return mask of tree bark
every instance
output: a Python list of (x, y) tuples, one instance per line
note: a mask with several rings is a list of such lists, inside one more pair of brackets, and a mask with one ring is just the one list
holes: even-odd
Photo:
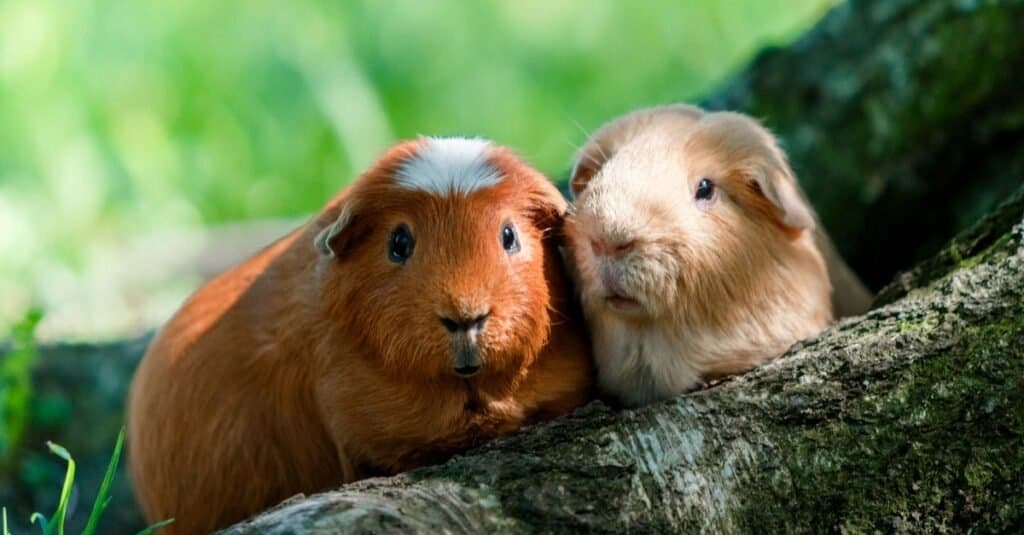
[[(996, 530), (1024, 522), (1021, 482), (1024, 477), (1024, 364), (1024, 311), (1021, 304), (1021, 195), (948, 245), (942, 243), (1021, 185), (1024, 165), (1024, 1), (882, 0), (843, 2), (795, 45), (765, 52), (704, 105), (745, 111), (762, 118), (783, 140), (801, 180), (841, 250), (875, 289), (918, 259), (932, 257), (881, 290), (876, 311), (844, 322), (770, 365), (710, 389), (638, 411), (618, 412), (595, 403), (571, 416), (490, 444), (447, 463), (387, 479), (369, 480), (282, 506), (226, 532), (332, 532), (335, 528), (476, 531), (494, 529), (514, 531), (747, 529), (753, 531), (898, 530), (972, 527)], [(123, 402), (129, 379), (148, 338), (99, 345), (60, 345), (43, 348), (35, 374), (30, 428), (15, 460), (0, 476), (0, 499), (13, 519), (27, 519), (32, 510), (53, 511), (63, 472), (61, 461), (45, 453), (44, 440), (61, 442), (78, 458), (79, 482), (68, 527), (74, 533), (82, 526), (123, 418)], [(127, 534), (142, 527), (123, 466), (101, 531)]]
[(771, 364), (717, 386), (640, 410), (614, 411), (596, 402), (567, 417), (503, 438), (442, 465), (348, 485), (339, 490), (291, 501), (223, 532), (229, 535), (398, 531), (467, 533), (555, 531), (645, 532), (738, 531), (760, 532), (1006, 530), (1024, 521), (1024, 187), (1009, 202), (952, 243), (938, 257), (901, 277), (882, 294), (892, 301), (862, 317), (851, 319), (796, 347)]

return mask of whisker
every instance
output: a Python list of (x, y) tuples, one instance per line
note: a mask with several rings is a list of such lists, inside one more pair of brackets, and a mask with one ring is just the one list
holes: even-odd
[[(587, 159), (593, 164), (598, 165), (603, 161), (598, 159), (590, 153), (583, 153), (582, 157)], [(602, 156), (606, 162), (607, 157), (603, 155), (603, 151), (601, 151), (600, 145), (596, 145), (598, 150), (602, 152)]]
[(550, 326), (554, 326), (561, 325), (568, 322), (570, 319), (568, 315), (562, 312), (549, 303), (546, 307), (551, 316)]
[(578, 146), (569, 139), (565, 138), (563, 138), (563, 139), (568, 146), (573, 149), (574, 154), (579, 152), (579, 151), (582, 147)]
[(584, 135), (586, 140), (592, 138), (592, 134), (585, 129), (579, 122), (570, 116), (567, 115), (567, 117)]

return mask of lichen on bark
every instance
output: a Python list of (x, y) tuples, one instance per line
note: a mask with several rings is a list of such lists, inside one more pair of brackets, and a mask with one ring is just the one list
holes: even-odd
[(900, 326), (893, 336), (909, 338), (905, 345), (941, 329), (942, 333), (916, 356), (899, 353), (906, 363), (886, 370), (888, 376), (873, 380), (865, 376), (860, 394), (855, 396), (852, 384), (842, 412), (826, 421), (783, 427), (769, 439), (775, 448), (784, 451), (747, 489), (744, 527), (792, 531), (819, 531), (839, 526), (853, 532), (891, 530), (933, 532), (978, 527), (986, 531), (1002, 531), (1020, 521), (1024, 505), (1024, 493), (1019, 489), (1024, 473), (1024, 373), (1024, 306), (1020, 301), (999, 312), (994, 322), (964, 327), (955, 323), (921, 321), (913, 331)]

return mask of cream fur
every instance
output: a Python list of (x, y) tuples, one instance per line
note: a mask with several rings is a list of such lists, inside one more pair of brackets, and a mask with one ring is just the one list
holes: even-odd
[[(576, 200), (573, 214), (566, 223), (570, 260), (592, 336), (600, 387), (630, 407), (669, 398), (698, 386), (704, 379), (741, 372), (777, 356), (797, 340), (814, 335), (832, 322), (831, 288), (825, 262), (816, 244), (813, 215), (772, 136), (748, 117), (726, 113), (705, 114), (696, 108), (677, 106), (640, 111), (611, 123), (596, 134), (578, 157), (573, 183)], [(620, 244), (633, 243), (632, 250), (620, 259), (595, 253), (591, 241)], [(697, 202), (693, 195), (702, 177), (716, 183), (716, 197), (710, 202)], [(619, 294), (636, 301), (635, 306), (617, 310), (608, 299)]]

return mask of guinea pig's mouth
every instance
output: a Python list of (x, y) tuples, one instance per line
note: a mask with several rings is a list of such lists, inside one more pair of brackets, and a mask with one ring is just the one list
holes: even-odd
[(640, 310), (641, 307), (639, 301), (631, 297), (615, 293), (614, 293), (605, 297), (605, 300), (609, 307), (615, 310), (625, 312), (631, 312)]
[(639, 302), (636, 298), (632, 297), (624, 287), (621, 268), (614, 266), (604, 266), (600, 271), (600, 278), (606, 304), (612, 309), (619, 312), (630, 312), (639, 311), (641, 307)]

